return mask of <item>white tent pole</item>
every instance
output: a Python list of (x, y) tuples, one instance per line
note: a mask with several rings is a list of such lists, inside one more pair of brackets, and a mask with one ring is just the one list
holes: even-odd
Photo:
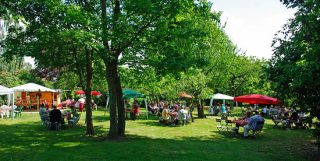
[(106, 112), (109, 104), (109, 99), (110, 97), (107, 98), (106, 107)]
[(12, 94), (12, 101), (11, 106), (12, 104), (12, 108), (11, 111), (12, 109), (12, 113), (11, 116), (12, 114), (12, 118), (13, 120), (14, 110), (14, 91)]
[(104, 115), (104, 117), (107, 111), (107, 109), (109, 102), (109, 97), (110, 99), (109, 95), (108, 95), (106, 103), (105, 111)]
[(146, 111), (147, 120), (148, 118), (148, 108), (147, 101), (148, 100), (144, 99)]
[(7, 106), (10, 106), (11, 98), (11, 93), (8, 93), (7, 96)]
[(225, 99), (223, 99), (223, 104), (225, 107)]
[(213, 101), (213, 97), (211, 97), (210, 102), (210, 106), (208, 107), (212, 108), (213, 104), (212, 106)]

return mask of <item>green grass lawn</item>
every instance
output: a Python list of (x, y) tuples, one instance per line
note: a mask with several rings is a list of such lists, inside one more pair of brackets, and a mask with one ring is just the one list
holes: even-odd
[(296, 160), (298, 161), (311, 160), (312, 156), (316, 149), (312, 142), (313, 141), (311, 130), (289, 130), (273, 129), (271, 120), (267, 120), (262, 134), (254, 139), (245, 139), (240, 136), (236, 137), (229, 137), (218, 133), (214, 119), (216, 117), (208, 117), (205, 119), (195, 119), (194, 123), (189, 124), (185, 127), (181, 126), (175, 127), (161, 126), (155, 118), (148, 120), (141, 118), (135, 121), (128, 120), (126, 123), (126, 138), (118, 141), (111, 141), (105, 139), (109, 126), (109, 122), (105, 116), (103, 111), (93, 111), (93, 117), (96, 135), (92, 137), (85, 136), (85, 113), (82, 114), (81, 119), (78, 126), (60, 131), (48, 131), (40, 122), (39, 114), (35, 113), (22, 113), (22, 117), (13, 120), (9, 119), (0, 119), (0, 161), (20, 160), (32, 161), (49, 160), (53, 160), (57, 161), (64, 160), (70, 161), (91, 160), (159, 160), (164, 161), (181, 160), (186, 161), (197, 160), (202, 161), (207, 160), (246, 161), (250, 160), (259, 161), (267, 160), (282, 161)]

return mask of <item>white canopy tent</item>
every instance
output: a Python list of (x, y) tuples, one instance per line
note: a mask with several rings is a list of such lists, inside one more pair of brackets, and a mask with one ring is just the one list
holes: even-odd
[(225, 100), (233, 100), (234, 98), (234, 97), (226, 95), (219, 93), (212, 95), (210, 101), (210, 106), (212, 106), (213, 100), (223, 100), (223, 105), (225, 105)]
[(13, 90), (8, 88), (1, 85), (0, 86), (0, 95), (7, 95), (8, 100), (7, 102), (8, 104), (6, 105), (10, 106), (11, 103), (11, 115), (13, 119), (14, 107), (14, 92)]
[(40, 85), (32, 83), (28, 83), (23, 85), (22, 85), (11, 88), (14, 92), (19, 92), (23, 91), (28, 92), (40, 92), (38, 91), (45, 92), (58, 92), (54, 90)]
[[(54, 93), (60, 92), (37, 84), (33, 83), (28, 83), (23, 85), (22, 85), (11, 88), (11, 90), (13, 90), (16, 94), (17, 97), (18, 95), (18, 93), (23, 92), (48, 92), (52, 93), (52, 97), (50, 98), (53, 98), (52, 101), (54, 101), (54, 97), (53, 94)], [(37, 108), (39, 111), (40, 102), (38, 102), (37, 104)]]

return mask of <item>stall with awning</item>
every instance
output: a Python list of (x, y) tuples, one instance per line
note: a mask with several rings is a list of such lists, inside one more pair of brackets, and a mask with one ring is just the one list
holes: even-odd
[(23, 85), (22, 85), (11, 88), (14, 92), (15, 98), (16, 98), (20, 97), (21, 101), (17, 102), (19, 105), (27, 107), (30, 106), (37, 106), (37, 110), (39, 110), (40, 103), (44, 102), (48, 103), (49, 107), (52, 107), (53, 104), (58, 105), (60, 102), (60, 95), (59, 91), (54, 90), (34, 83), (28, 83)]
[[(144, 100), (146, 111), (146, 115), (148, 119), (148, 109), (146, 97), (144, 94), (138, 92), (131, 89), (124, 89), (122, 90), (123, 96), (124, 99), (137, 98), (144, 98)], [(106, 110), (107, 112), (107, 108), (109, 104), (109, 97), (108, 97), (106, 105)]]
[(210, 99), (210, 106), (212, 106), (213, 100), (222, 100), (223, 101), (223, 105), (225, 105), (225, 100), (233, 100), (234, 98), (234, 97), (227, 95), (219, 93), (212, 95)]

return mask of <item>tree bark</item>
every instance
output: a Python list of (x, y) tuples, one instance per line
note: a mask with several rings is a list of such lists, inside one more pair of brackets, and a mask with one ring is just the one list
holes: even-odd
[(117, 77), (117, 59), (115, 58), (112, 59), (108, 61), (105, 61), (106, 69), (106, 74), (108, 85), (109, 90), (109, 94), (110, 114), (110, 127), (108, 135), (111, 139), (116, 139), (118, 136), (118, 124), (117, 105), (117, 88), (116, 83), (118, 78)]
[(89, 135), (94, 135), (94, 132), (92, 120), (92, 115), (91, 98), (91, 92), (93, 72), (92, 61), (93, 61), (92, 59), (93, 55), (92, 51), (87, 51), (86, 54), (86, 88), (85, 92), (86, 96), (86, 125), (87, 129), (86, 134)]
[(199, 102), (197, 107), (198, 113), (198, 118), (205, 118), (203, 107), (203, 100), (201, 99), (199, 99)]
[(124, 137), (125, 135), (125, 112), (123, 96), (121, 84), (120, 77), (117, 69), (116, 74), (117, 74), (116, 81), (116, 88), (117, 96), (116, 94), (117, 99), (118, 115), (118, 135)]

